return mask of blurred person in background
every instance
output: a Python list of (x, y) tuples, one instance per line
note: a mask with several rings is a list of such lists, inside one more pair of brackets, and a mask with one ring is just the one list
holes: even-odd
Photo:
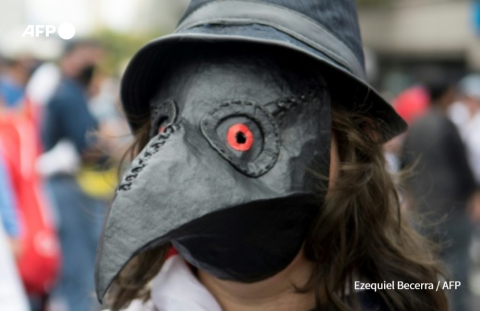
[[(398, 114), (410, 125), (414, 123), (419, 117), (423, 116), (428, 109), (430, 99), (427, 91), (421, 86), (413, 86), (400, 93), (393, 101), (392, 105)], [(398, 172), (401, 167), (400, 159), (402, 150), (403, 142), (405, 138), (405, 133), (394, 138), (384, 145), (386, 160), (391, 172)]]
[(95, 75), (90, 88), (92, 95), (88, 103), (89, 110), (94, 117), (98, 121), (97, 140), (98, 152), (100, 156), (95, 162), (90, 162), (89, 165), (84, 165), (77, 175), (77, 181), (84, 192), (107, 206), (112, 198), (118, 178), (118, 164), (121, 160), (121, 156), (131, 142), (128, 125), (122, 112), (119, 106), (118, 94), (119, 80), (104, 73), (100, 73)]
[(12, 253), (16, 258), (20, 252), (20, 246), (18, 240), (20, 229), (20, 223), (19, 216), (17, 212), (16, 202), (14, 192), (11, 183), (11, 179), (6, 167), (0, 149), (0, 213), (5, 232), (8, 238)]
[[(2, 310), (15, 311), (30, 311), (24, 289), (20, 280), (17, 268), (15, 264), (15, 259), (10, 247), (8, 233), (7, 235), (4, 229), (0, 224), (0, 305)], [(0, 213), (0, 223), (2, 220), (2, 216)]]
[(100, 233), (103, 211), (103, 206), (82, 191), (74, 176), (83, 165), (97, 160), (92, 151), (96, 148), (97, 141), (92, 134), (98, 127), (98, 123), (90, 112), (87, 105), (89, 96), (88, 91), (95, 69), (102, 57), (103, 49), (96, 42), (84, 40), (71, 43), (66, 49), (59, 63), (61, 74), (56, 90), (51, 96), (44, 108), (41, 122), (41, 136), (45, 152), (39, 161), (39, 169), (48, 179), (48, 188), (58, 216), (58, 233), (61, 245), (63, 263), (60, 278), (53, 295), (57, 307), (70, 311), (84, 311), (93, 309), (95, 304), (91, 294), (93, 290), (93, 270), (97, 241)]
[(28, 311), (28, 305), (24, 289), (21, 284), (18, 274), (14, 259), (18, 257), (20, 253), (20, 245), (19, 241), (20, 225), (19, 216), (17, 213), (15, 198), (11, 184), (11, 180), (0, 151), (0, 306), (6, 310), (15, 311)]
[[(0, 111), (4, 109), (5, 109), (6, 105), (6, 103), (4, 98), (5, 97), (0, 94), (0, 109), (1, 109)], [(0, 75), (3, 70), (4, 68), (4, 60), (1, 55), (0, 53)]]
[(9, 108), (14, 108), (19, 107), (23, 100), (25, 93), (25, 87), (32, 72), (34, 62), (30, 59), (26, 58), (6, 58), (2, 61), (3, 63), (2, 69), (0, 72), (0, 96), (5, 106)]
[[(0, 305), (2, 310), (15, 311), (29, 311), (29, 309), (25, 292), (20, 280), (17, 268), (15, 264), (15, 259), (10, 247), (9, 238), (2, 225), (0, 225)], [(0, 213), (0, 222), (2, 222), (3, 215)]]
[[(459, 99), (451, 111), (451, 115), (452, 120), (458, 127), (465, 144), (469, 161), (477, 183), (480, 184), (480, 74), (469, 74), (458, 83), (457, 88), (459, 95)], [(479, 224), (480, 216), (480, 209), (472, 211), (472, 217), (478, 221), (476, 225), (470, 252), (473, 263), (478, 266), (480, 263), (480, 228)], [(474, 276), (471, 280), (473, 289), (478, 288), (479, 284)], [(480, 201), (480, 197), (478, 194), (472, 199), (475, 201)]]
[(463, 108), (457, 108), (459, 114), (463, 112), (463, 116), (458, 116), (456, 120), (454, 118), (453, 120), (459, 128), (467, 149), (468, 157), (477, 183), (480, 183), (480, 74), (470, 74), (462, 79), (459, 83), (457, 87), (459, 95), (459, 102), (456, 104)]
[(468, 205), (472, 199), (479, 191), (469, 164), (465, 147), (456, 127), (447, 116), (447, 111), (454, 101), (455, 97), (454, 86), (442, 75), (437, 74), (429, 78), (427, 85), (431, 100), (431, 106), (426, 115), (420, 118), (411, 126), (404, 143), (402, 158), (402, 167), (414, 167), (414, 172), (407, 181), (407, 185), (414, 204), (418, 210), (419, 214), (425, 216), (424, 222), (419, 223), (421, 231), (442, 245), (442, 256), (447, 266), (452, 280), (460, 281), (462, 285), (459, 289), (451, 292), (450, 303), (453, 311), (468, 310), (468, 277), (469, 257), (468, 252), (471, 240), (472, 228)]
[(38, 124), (42, 114), (43, 109), (52, 97), (58, 86), (61, 76), (59, 67), (54, 62), (46, 61), (39, 65), (33, 73), (26, 86), (25, 95), (26, 100), (29, 104), (38, 127)]

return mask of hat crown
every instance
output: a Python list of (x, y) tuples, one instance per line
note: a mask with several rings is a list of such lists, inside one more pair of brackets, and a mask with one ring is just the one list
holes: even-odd
[[(337, 38), (350, 49), (362, 66), (364, 66), (364, 58), (361, 38), (357, 13), (357, 8), (354, 0), (242, 0), (246, 2), (254, 2), (273, 5), (283, 7), (301, 14), (307, 17), (324, 28)], [(191, 0), (190, 4), (181, 19), (180, 23), (192, 13), (203, 6), (213, 2), (217, 2), (236, 1), (234, 0)]]

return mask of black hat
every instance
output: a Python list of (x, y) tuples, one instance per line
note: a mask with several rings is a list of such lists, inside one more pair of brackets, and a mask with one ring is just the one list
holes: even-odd
[(192, 55), (200, 48), (214, 48), (219, 45), (234, 44), (272, 49), (278, 53), (296, 53), (312, 59), (321, 66), (326, 74), (333, 98), (353, 109), (362, 109), (380, 124), (385, 141), (406, 130), (407, 126), (404, 121), (393, 109), (366, 81), (363, 52), (355, 2), (354, 0), (258, 0), (192, 0), (174, 33), (157, 39), (149, 43), (136, 54), (130, 63), (123, 78), (121, 93), (124, 108), (131, 127), (135, 132), (144, 122), (140, 120), (149, 115), (149, 103), (155, 93), (162, 74), (162, 67), (167, 62), (182, 61), (174, 57), (179, 50), (191, 51)]

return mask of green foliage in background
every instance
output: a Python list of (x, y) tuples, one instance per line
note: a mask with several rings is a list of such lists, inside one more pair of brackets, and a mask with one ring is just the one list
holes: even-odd
[(100, 69), (104, 72), (111, 75), (119, 76), (124, 68), (123, 68), (133, 55), (144, 45), (148, 42), (159, 36), (164, 35), (164, 33), (153, 33), (131, 34), (121, 33), (106, 29), (96, 32), (96, 33), (91, 37), (101, 43), (106, 49), (106, 58)]

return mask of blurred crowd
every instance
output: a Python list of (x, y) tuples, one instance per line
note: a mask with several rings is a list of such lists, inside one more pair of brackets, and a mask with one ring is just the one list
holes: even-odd
[(445, 266), (446, 277), (452, 280), (461, 282), (462, 286), (456, 290), (450, 292), (451, 311), (468, 310), (478, 310), (480, 304), (475, 296), (479, 294), (480, 236), (480, 74), (470, 73), (456, 81), (436, 68), (427, 69), (421, 83), (403, 91), (393, 101), (393, 106), (409, 125), (408, 131), (385, 144), (386, 158), (393, 173), (402, 170), (404, 176), (399, 184), (399, 193), (402, 197), (403, 211), (412, 218), (419, 231), (439, 246), (439, 254)]
[(109, 50), (98, 42), (90, 40), (76, 40), (66, 45), (61, 56), (54, 61), (46, 61), (36, 58), (34, 53), (18, 53), (14, 56), (0, 56), (0, 225), (0, 264), (0, 310), (19, 310), (82, 311), (99, 309), (94, 293), (93, 276), (96, 248), (106, 210), (111, 199), (117, 182), (117, 167), (126, 146), (129, 142), (128, 129), (118, 105), (118, 79), (99, 68)]
[[(66, 45), (61, 56), (47, 62), (27, 53), (0, 57), (0, 298), (2, 310), (88, 311), (101, 309), (94, 296), (93, 277), (95, 254), (102, 223), (117, 182), (117, 168), (130, 141), (129, 130), (121, 111), (118, 97), (119, 77), (102, 71), (100, 65), (110, 51), (98, 41), (78, 40)], [(384, 145), (387, 162), (392, 172), (407, 171), (404, 179), (398, 180), (403, 212), (413, 218), (419, 230), (441, 246), (439, 251), (451, 279), (461, 281), (463, 286), (451, 296), (452, 310), (474, 310), (479, 307), (480, 285), (480, 80), (480, 74), (470, 73), (455, 81), (439, 70), (432, 70), (423, 80), (399, 93), (392, 101), (392, 105), (409, 124), (409, 131)]]

